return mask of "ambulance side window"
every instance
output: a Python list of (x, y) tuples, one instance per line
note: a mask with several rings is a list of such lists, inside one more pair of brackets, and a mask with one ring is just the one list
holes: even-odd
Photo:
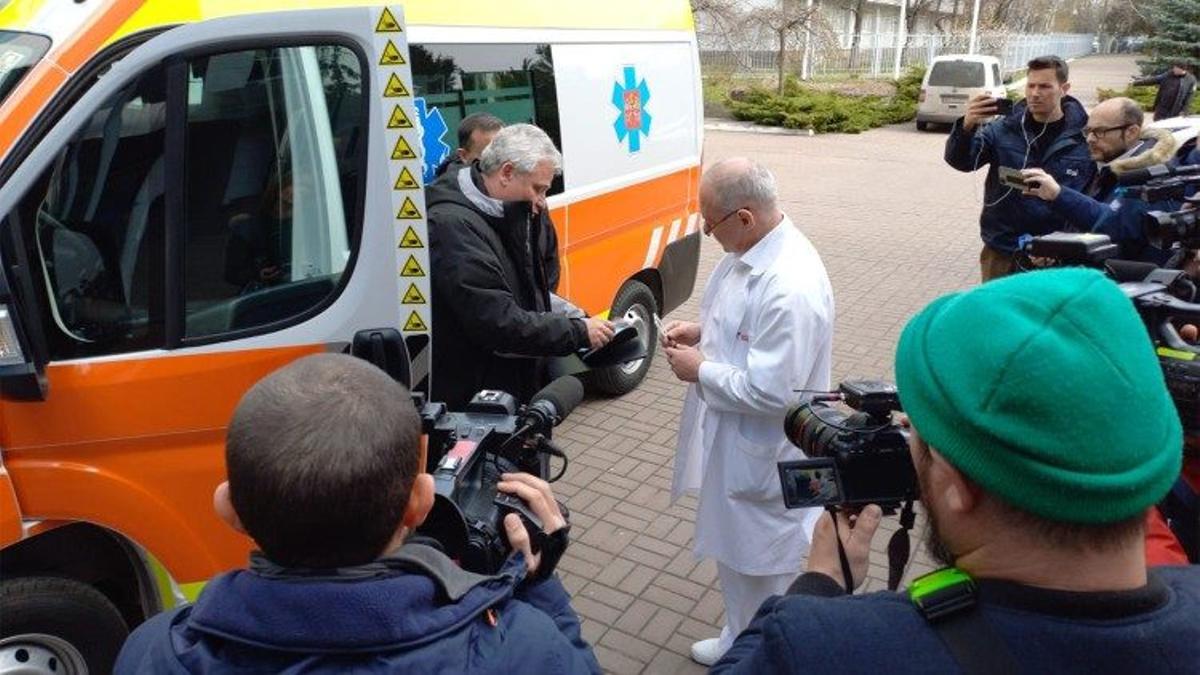
[(185, 176), (185, 340), (231, 334), (278, 324), (314, 309), (334, 293), (351, 258), (360, 182), (359, 146), (364, 136), (361, 65), (352, 49), (335, 46), (254, 49), (195, 59), (189, 65), (186, 144), (188, 149)]
[(81, 131), (63, 149), (19, 207), (24, 215), (24, 237), (34, 285), (43, 289), (43, 334), (47, 336), (51, 359), (58, 360), (163, 347), (164, 333), (163, 299), (164, 259), (164, 148), (166, 104), (163, 70), (155, 69), (138, 78), (99, 107)]
[[(439, 135), (436, 139), (424, 138), (427, 176), (446, 153), (451, 153), (458, 147), (457, 126), (465, 116), (478, 112), (491, 113), (507, 123), (529, 123), (543, 128), (561, 151), (561, 135), (551, 46), (547, 44), (410, 44), (414, 84), (419, 103), (425, 107), (423, 133)], [(562, 181), (560, 176), (551, 188), (551, 195), (562, 191)]]

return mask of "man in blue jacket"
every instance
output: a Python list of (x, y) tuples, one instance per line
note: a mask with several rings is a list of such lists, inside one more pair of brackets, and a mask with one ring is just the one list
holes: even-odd
[[(324, 354), (303, 358), (261, 380), (241, 400), (227, 433), (228, 482), (218, 486), (213, 500), (219, 516), (258, 544), (249, 567), (213, 578), (195, 604), (153, 617), (133, 632), (116, 661), (115, 673), (307, 672), (354, 673), (600, 673), (591, 649), (580, 636), (580, 625), (562, 585), (530, 548), (530, 538), (519, 518), (511, 513), (503, 525), (516, 553), (499, 573), (488, 577), (462, 571), (435, 547), (404, 541), (428, 514), (433, 502), (433, 480), (422, 471), (421, 426), (408, 391), (374, 366), (349, 356)], [(567, 526), (546, 483), (527, 474), (506, 474), (498, 488), (524, 499), (551, 533)]]
[(1186, 148), (1182, 156), (1176, 155), (1177, 143), (1168, 129), (1143, 128), (1144, 114), (1137, 102), (1125, 97), (1116, 97), (1098, 104), (1089, 114), (1089, 124), (1083, 131), (1089, 151), (1098, 168), (1094, 178), (1082, 191), (1062, 186), (1042, 169), (1030, 169), (1023, 172), (1028, 187), (1024, 194), (1041, 198), (1075, 230), (1105, 234), (1121, 246), (1121, 258), (1163, 263), (1166, 252), (1149, 245), (1145, 224), (1146, 214), (1151, 210), (1174, 211), (1182, 206), (1182, 199), (1170, 199), (1147, 202), (1139, 197), (1137, 191), (1118, 186), (1123, 175), (1153, 166), (1200, 162), (1200, 155), (1193, 151), (1188, 158)]
[(1056, 56), (1044, 56), (1029, 61), (1024, 100), (1015, 105), (1012, 114), (990, 123), (985, 123), (999, 111), (995, 100), (990, 94), (981, 94), (970, 101), (966, 115), (955, 123), (945, 146), (945, 161), (959, 171), (971, 172), (988, 165), (984, 201), (980, 221), (983, 244), (980, 259), (982, 280), (986, 281), (1015, 272), (1014, 254), (1023, 235), (1036, 236), (1063, 229), (1063, 219), (1039, 200), (1022, 195), (1022, 189), (1001, 183), (1000, 174), (1041, 167), (1063, 185), (1082, 190), (1091, 179), (1094, 169), (1080, 131), (1087, 123), (1087, 114), (1077, 100), (1069, 96), (1068, 65)]
[[(909, 446), (928, 523), (929, 550), (950, 567), (918, 579), (907, 593), (845, 594), (863, 582), (881, 510), (871, 504), (854, 519), (839, 511), (837, 531), (828, 513), (817, 523), (807, 568), (784, 597), (769, 598), (712, 672), (760, 675), (775, 673), (1194, 673), (1200, 657), (1200, 567), (1146, 568), (1143, 531), (1146, 514), (1167, 493), (1181, 470), (1181, 424), (1144, 325), (1119, 287), (1094, 269), (1067, 268), (1016, 275), (935, 300), (908, 323), (898, 343), (895, 366), (899, 396), (911, 423)], [(839, 540), (846, 555), (847, 575), (839, 560)]]

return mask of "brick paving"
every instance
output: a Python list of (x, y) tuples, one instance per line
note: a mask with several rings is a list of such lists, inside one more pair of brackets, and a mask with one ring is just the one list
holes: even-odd
[[(942, 163), (945, 134), (916, 132), (911, 125), (900, 125), (853, 136), (792, 136), (719, 132), (706, 133), (705, 157), (709, 162), (736, 155), (752, 156), (776, 173), (783, 208), (820, 251), (834, 287), (836, 307), (833, 381), (850, 376), (891, 378), (894, 346), (907, 319), (937, 295), (974, 284), (978, 277), (978, 212), (982, 199), (982, 175), (959, 174)], [(623, 398), (585, 401), (562, 426), (556, 436), (571, 458), (570, 470), (554, 487), (571, 509), (574, 541), (559, 568), (583, 622), (583, 631), (606, 671), (614, 673), (701, 673), (688, 656), (691, 642), (718, 635), (724, 611), (712, 561), (698, 563), (691, 554), (695, 500), (689, 496), (672, 505), (669, 498), (676, 431), (686, 387), (673, 376), (659, 352), (643, 385)], [(1073, 62), (1073, 74), (1091, 86), (1119, 86), (1126, 80), (1132, 58), (1108, 57)], [(696, 319), (702, 286), (722, 253), (713, 240), (704, 240), (697, 291), (670, 318)], [(888, 518), (873, 544), (876, 550), (866, 589), (879, 590), (886, 586), (886, 543), (896, 524)], [(907, 580), (933, 568), (917, 542), (924, 530), (924, 519), (918, 519)]]

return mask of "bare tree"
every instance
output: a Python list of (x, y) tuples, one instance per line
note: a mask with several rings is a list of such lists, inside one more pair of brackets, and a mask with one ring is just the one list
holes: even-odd
[(803, 33), (807, 30), (816, 30), (818, 19), (819, 6), (815, 4), (809, 8), (803, 0), (780, 0), (776, 7), (756, 9), (752, 13), (754, 20), (765, 29), (773, 34), (777, 41), (778, 71), (778, 91), (781, 95), (784, 90), (787, 48), (789, 38)]
[(863, 22), (865, 8), (867, 0), (857, 0), (853, 11), (854, 19), (851, 40), (849, 66), (852, 71), (857, 70), (860, 52)]

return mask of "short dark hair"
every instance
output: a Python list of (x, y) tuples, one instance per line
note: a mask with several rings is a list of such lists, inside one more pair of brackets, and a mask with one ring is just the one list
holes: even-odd
[(263, 378), (245, 394), (236, 409), (227, 433), (226, 458), (231, 502), (243, 526), (269, 559), (282, 566), (323, 569), (364, 564), (381, 555), (399, 526), (415, 478), (420, 470), (420, 421), (407, 390), (375, 366), (348, 355), (322, 354), (302, 358)]
[(1060, 84), (1067, 83), (1069, 74), (1069, 68), (1067, 63), (1059, 57), (1054, 55), (1035, 57), (1026, 64), (1029, 71), (1039, 70), (1054, 69), (1057, 82)]
[(468, 149), (472, 134), (478, 130), (490, 132), (498, 132), (504, 125), (503, 121), (494, 115), (484, 112), (477, 112), (469, 115), (462, 119), (457, 130), (459, 148)]

